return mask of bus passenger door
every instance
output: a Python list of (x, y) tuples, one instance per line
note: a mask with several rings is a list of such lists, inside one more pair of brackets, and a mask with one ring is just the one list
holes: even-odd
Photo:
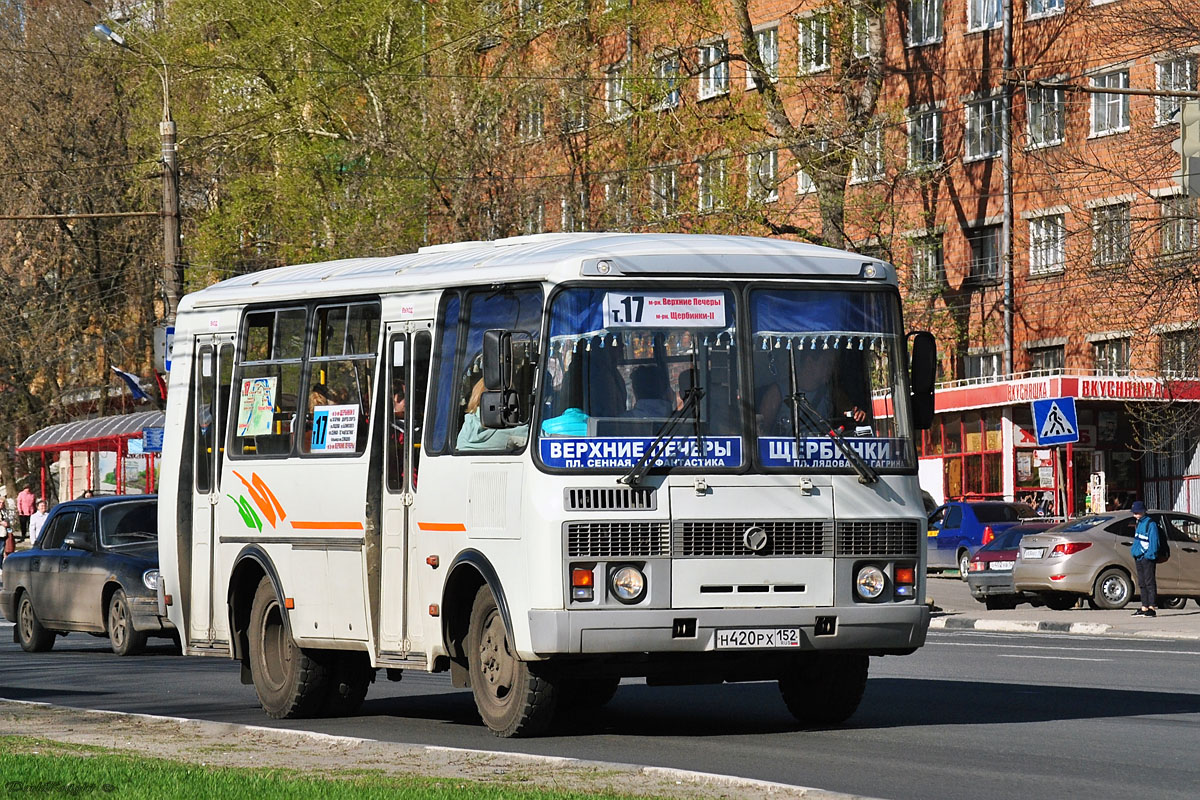
[(224, 451), (224, 433), (232, 380), (234, 348), (232, 335), (198, 336), (193, 381), (194, 403), (193, 429), (194, 455), (194, 484), (192, 514), (192, 549), (189, 606), (185, 611), (187, 622), (187, 637), (190, 644), (207, 645), (227, 635), (225, 623), (216, 615), (224, 613), (224, 602), (219, 602), (214, 591), (214, 555), (216, 538), (217, 506), (220, 501), (220, 477)]
[(418, 488), (423, 422), (429, 373), (432, 322), (389, 323), (387, 346), (388, 369), (387, 374), (388, 399), (390, 403), (389, 425), (386, 431), (383, 497), (381, 503), (382, 514), (380, 628), (380, 652), (404, 657), (414, 650), (420, 653), (421, 643), (412, 641), (411, 632), (418, 629), (411, 624), (410, 569), (414, 556), (411, 550), (410, 525), (414, 524), (409, 513)]

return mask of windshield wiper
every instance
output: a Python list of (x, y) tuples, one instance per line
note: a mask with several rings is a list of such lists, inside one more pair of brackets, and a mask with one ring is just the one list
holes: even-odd
[(798, 456), (801, 451), (801, 420), (815, 431), (827, 430), (828, 435), (835, 443), (859, 476), (859, 482), (865, 485), (879, 482), (879, 474), (851, 446), (842, 435), (840, 427), (835, 427), (822, 417), (819, 411), (807, 398), (805, 393), (797, 390), (796, 359), (794, 351), (789, 359), (791, 396), (787, 399), (792, 403), (794, 444)]
[(662, 442), (670, 436), (684, 416), (692, 412), (697, 442), (700, 456), (704, 455), (704, 443), (700, 431), (700, 401), (704, 395), (704, 389), (694, 384), (683, 392), (683, 403), (663, 423), (652, 442), (628, 473), (618, 478), (618, 482), (634, 487), (638, 485), (649, 470), (651, 461)]

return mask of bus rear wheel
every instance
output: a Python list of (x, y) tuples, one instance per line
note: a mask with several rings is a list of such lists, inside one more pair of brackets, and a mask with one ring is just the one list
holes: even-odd
[(822, 653), (802, 656), (794, 664), (793, 668), (779, 678), (779, 687), (785, 703), (795, 718), (804, 725), (827, 726), (840, 724), (850, 717), (858, 707), (865, 690), (869, 667), (869, 656), (856, 654)]
[(478, 711), (485, 725), (496, 735), (503, 738), (536, 735), (546, 730), (552, 722), (556, 701), (556, 687), (549, 674), (518, 658), (496, 602), (490, 590), (485, 586), (479, 590), (473, 603), (467, 637), (467, 655), (471, 686)]
[(251, 609), (249, 629), (249, 654), (251, 675), (261, 705), (268, 716), (278, 719), (310, 716), (318, 710), (325, 697), (328, 680), (328, 671), (324, 660), (298, 647), (291, 636), (283, 608), (270, 581), (264, 577), (256, 590)]

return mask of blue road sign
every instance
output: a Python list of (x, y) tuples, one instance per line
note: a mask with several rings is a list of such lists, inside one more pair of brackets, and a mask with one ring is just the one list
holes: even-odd
[(147, 427), (142, 429), (143, 439), (143, 452), (148, 453), (161, 453), (162, 449), (165, 429), (161, 427)]
[(1032, 401), (1035, 434), (1038, 446), (1057, 445), (1076, 442), (1080, 439), (1077, 421), (1075, 402), (1073, 397), (1059, 397)]

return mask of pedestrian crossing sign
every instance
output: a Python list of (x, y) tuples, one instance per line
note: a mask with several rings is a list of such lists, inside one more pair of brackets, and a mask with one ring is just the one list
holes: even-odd
[(1079, 427), (1077, 423), (1076, 409), (1073, 397), (1059, 397), (1032, 401), (1033, 422), (1038, 446), (1043, 446), (1073, 443), (1079, 441)]

